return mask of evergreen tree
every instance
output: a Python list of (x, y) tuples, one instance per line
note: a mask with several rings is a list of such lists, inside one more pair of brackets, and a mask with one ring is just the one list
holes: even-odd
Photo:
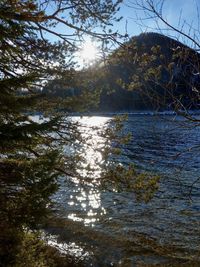
[[(73, 132), (74, 127), (70, 122), (66, 122), (61, 115), (56, 113), (53, 104), (46, 103), (42, 91), (44, 81), (64, 75), (70, 83), (73, 75), (71, 58), (77, 47), (76, 40), (81, 40), (82, 34), (89, 34), (93, 36), (103, 38), (113, 36), (91, 31), (93, 25), (102, 25), (105, 33), (105, 27), (113, 17), (120, 1), (114, 3), (108, 0), (102, 1), (53, 0), (49, 1), (25, 0), (2, 0), (0, 4), (0, 87), (0, 208), (1, 214), (0, 231), (1, 235), (0, 244), (1, 265), (5, 266), (13, 263), (17, 252), (24, 229), (35, 229), (43, 222), (49, 211), (50, 196), (57, 190), (57, 179), (60, 174), (71, 175), (74, 164), (74, 159), (65, 159), (62, 150), (62, 144), (72, 142), (78, 138), (77, 134)], [(39, 110), (48, 113), (48, 119), (38, 121), (29, 115)], [(59, 39), (54, 44), (46, 38), (48, 33)], [(60, 32), (61, 24), (65, 26), (64, 33)], [(54, 104), (58, 107), (59, 103)]]
[[(0, 266), (16, 266), (16, 255), (24, 255), (20, 251), (21, 246), (26, 248), (24, 234), (25, 230), (36, 229), (41, 226), (50, 213), (51, 197), (58, 187), (57, 179), (60, 176), (81, 178), (81, 172), (77, 170), (76, 165), (81, 160), (79, 155), (68, 155), (64, 153), (65, 146), (78, 146), (86, 141), (80, 134), (77, 128), (77, 124), (65, 118), (61, 112), (64, 108), (70, 110), (84, 110), (84, 101), (89, 107), (99, 96), (99, 91), (91, 94), (97, 71), (83, 71), (78, 73), (74, 70), (73, 55), (85, 34), (106, 41), (115, 39), (116, 34), (106, 33), (106, 28), (112, 20), (116, 20), (115, 16), (120, 0), (113, 2), (109, 0), (83, 0), (1, 0), (0, 5), (0, 110), (0, 214), (1, 219), (0, 226)], [(102, 174), (102, 185), (115, 187), (124, 189), (125, 184), (131, 190), (138, 191), (138, 197), (146, 201), (150, 197), (156, 187), (157, 177), (152, 179), (148, 176), (137, 174), (133, 168), (123, 168), (120, 164), (114, 169), (110, 160), (110, 166), (105, 161), (105, 170)], [(63, 79), (69, 88), (71, 84), (79, 86), (81, 82), (82, 95), (77, 98), (72, 97), (63, 101), (59, 98), (45, 98), (43, 88), (46, 82), (55, 79)], [(125, 139), (121, 135), (116, 135), (115, 130), (121, 130), (121, 119), (116, 119), (116, 125), (112, 124), (102, 135), (106, 139), (115, 139), (115, 145)], [(45, 115), (42, 120), (37, 120), (35, 116), (30, 116), (38, 111)], [(36, 265), (23, 264), (33, 266), (50, 266), (37, 261)], [(53, 43), (48, 40), (50, 34), (57, 41)], [(107, 145), (104, 150), (105, 157), (110, 153)], [(36, 252), (32, 251), (31, 255), (27, 252), (29, 260)], [(100, 32), (93, 31), (94, 27), (101, 28)], [(114, 147), (112, 151), (119, 152), (118, 148)], [(144, 190), (147, 190), (147, 195), (143, 196)], [(84, 91), (85, 86), (90, 90)], [(133, 184), (132, 178), (136, 178)], [(87, 171), (91, 172), (89, 166)]]

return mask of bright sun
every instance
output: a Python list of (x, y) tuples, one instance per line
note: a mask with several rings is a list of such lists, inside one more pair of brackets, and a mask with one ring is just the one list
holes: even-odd
[(80, 58), (84, 61), (82, 62), (89, 63), (93, 62), (97, 59), (98, 53), (98, 49), (94, 42), (93, 42), (90, 40), (86, 40), (83, 45), (80, 51)]

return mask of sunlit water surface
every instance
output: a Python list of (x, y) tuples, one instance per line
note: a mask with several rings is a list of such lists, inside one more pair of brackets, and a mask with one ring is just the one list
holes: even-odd
[[(165, 266), (165, 264), (175, 263), (181, 266), (187, 260), (194, 260), (191, 266), (200, 266), (200, 227), (200, 184), (198, 180), (200, 165), (200, 151), (199, 147), (200, 133), (199, 128), (184, 122), (182, 118), (170, 116), (154, 116), (142, 115), (129, 115), (128, 119), (124, 124), (124, 133), (131, 132), (132, 138), (128, 145), (122, 146), (122, 154), (118, 159), (120, 163), (125, 164), (134, 163), (138, 169), (155, 173), (161, 176), (160, 187), (154, 198), (148, 203), (137, 203), (133, 192), (123, 192), (119, 193), (98, 190), (98, 187), (80, 185), (76, 178), (69, 188), (62, 179), (60, 189), (54, 198), (59, 207), (59, 213), (66, 225), (49, 227), (48, 231), (51, 235), (48, 242), (56, 246), (63, 252), (73, 255), (79, 259), (84, 259), (86, 266), (141, 266), (139, 264), (161, 264), (158, 266)], [(84, 177), (90, 177), (96, 184), (101, 176), (101, 163), (103, 159), (100, 151), (105, 145), (106, 140), (98, 133), (109, 126), (110, 117), (95, 116), (91, 117), (73, 118), (81, 123), (81, 132), (84, 137), (90, 137), (84, 146), (80, 147), (80, 152), (84, 159), (80, 169)], [(86, 168), (85, 173), (82, 168)], [(93, 169), (96, 165), (95, 172)]]

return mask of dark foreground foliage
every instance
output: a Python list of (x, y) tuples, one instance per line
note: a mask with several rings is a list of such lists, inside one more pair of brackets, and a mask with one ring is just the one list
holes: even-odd
[[(73, 0), (69, 1), (61, 0), (57, 1), (17, 0), (1, 0), (0, 5), (0, 118), (0, 215), (1, 220), (0, 227), (0, 252), (1, 266), (13, 265), (18, 266), (58, 266), (49, 262), (47, 257), (43, 255), (51, 253), (45, 249), (39, 253), (38, 264), (33, 263), (36, 259), (36, 250), (41, 247), (39, 243), (34, 247), (34, 238), (29, 240), (30, 235), (24, 235), (25, 229), (39, 229), (50, 212), (51, 195), (57, 190), (57, 179), (59, 175), (70, 176), (73, 171), (74, 158), (66, 158), (63, 153), (62, 145), (72, 143), (78, 138), (71, 125), (63, 121), (62, 114), (57, 114), (54, 108), (59, 106), (59, 102), (52, 104), (45, 102), (42, 91), (44, 85), (47, 80), (65, 75), (70, 83), (73, 71), (72, 55), (77, 49), (77, 42), (80, 43), (82, 34), (89, 34), (96, 37), (111, 37), (111, 35), (97, 33), (92, 31), (92, 24), (104, 27), (112, 20), (120, 1), (94, 1), (92, 5), (87, 1), (80, 1)], [(29, 115), (37, 112), (47, 113), (47, 119), (41, 121), (35, 120)], [(58, 23), (65, 28), (64, 33), (58, 32)], [(55, 43), (50, 42), (47, 38), (47, 33), (53, 36)], [(70, 37), (65, 33), (71, 30)]]

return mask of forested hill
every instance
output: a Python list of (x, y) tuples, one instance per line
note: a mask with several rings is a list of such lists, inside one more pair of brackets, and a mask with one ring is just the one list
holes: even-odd
[(103, 94), (101, 98), (101, 104), (100, 108), (104, 110), (129, 110), (152, 109), (171, 109), (175, 107), (180, 108), (181, 105), (189, 109), (194, 108), (198, 108), (198, 99), (197, 94), (200, 88), (200, 77), (199, 73), (200, 63), (200, 55), (192, 49), (173, 39), (157, 33), (144, 33), (134, 37), (122, 47), (115, 51), (111, 57), (107, 71), (106, 78), (110, 85), (110, 87), (115, 89), (114, 93), (109, 95)]
[[(143, 33), (138, 36), (132, 37), (129, 42), (124, 44), (110, 55), (104, 67), (97, 68), (98, 73), (104, 71), (104, 75), (100, 75), (100, 79), (95, 79), (93, 86), (104, 88), (100, 100), (99, 111), (128, 111), (132, 110), (155, 109), (160, 110), (165, 109), (184, 108), (191, 109), (198, 108), (198, 104), (199, 98), (198, 94), (200, 87), (200, 58), (199, 54), (192, 49), (173, 39), (158, 33)], [(55, 87), (54, 94), (59, 94), (60, 89), (57, 83)], [(80, 88), (74, 91), (80, 93)], [(70, 93), (66, 91), (66, 97)], [(62, 90), (62, 95), (65, 90)], [(52, 92), (52, 85), (50, 87)]]

